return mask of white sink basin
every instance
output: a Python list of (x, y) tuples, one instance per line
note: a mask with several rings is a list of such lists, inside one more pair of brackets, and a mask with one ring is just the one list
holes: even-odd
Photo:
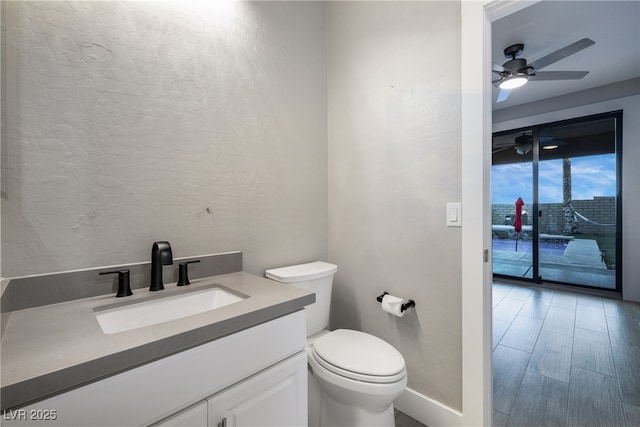
[(235, 293), (218, 285), (212, 285), (208, 287), (186, 290), (182, 293), (164, 297), (158, 296), (132, 302), (128, 304), (118, 303), (95, 308), (94, 313), (102, 329), (105, 334), (112, 334), (179, 319), (213, 310), (244, 300), (247, 296)]

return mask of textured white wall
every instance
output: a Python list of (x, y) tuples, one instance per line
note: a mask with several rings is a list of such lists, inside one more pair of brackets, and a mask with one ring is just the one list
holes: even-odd
[[(7, 2), (7, 102), (9, 106), (6, 199), (2, 207), (2, 274), (7, 277), (148, 260), (153, 240), (170, 240), (176, 257), (239, 249), (245, 252), (245, 270), (260, 274), (264, 268), (328, 257), (340, 266), (335, 285), (333, 327), (352, 327), (378, 335), (395, 345), (407, 359), (410, 387), (453, 408), (461, 409), (461, 229), (445, 227), (445, 203), (461, 199), (460, 116), (460, 6), (458, 2), (333, 2), (328, 5), (308, 2), (201, 2)], [(418, 308), (400, 320), (383, 313), (374, 298), (384, 290), (417, 300)]]
[[(455, 409), (462, 408), (461, 327), (461, 229), (445, 227), (445, 204), (461, 199), (460, 3), (456, 2), (332, 2), (328, 7), (329, 61), (329, 259), (338, 265), (332, 309), (332, 328), (345, 327), (360, 329), (386, 339), (400, 350), (407, 362), (410, 388)], [(417, 300), (417, 308), (401, 319), (382, 312), (376, 298), (382, 291)]]
[(238, 250), (245, 252), (245, 271), (261, 274), (266, 267), (327, 258), (326, 9), (323, 3), (307, 2), (6, 2), (7, 45), (6, 98), (8, 108), (6, 182), (7, 199), (2, 204), (2, 272), (4, 277), (68, 270), (149, 260), (152, 241), (170, 240), (175, 257)]

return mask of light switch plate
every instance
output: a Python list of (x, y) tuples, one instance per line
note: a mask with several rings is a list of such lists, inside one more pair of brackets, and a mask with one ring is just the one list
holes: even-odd
[(460, 201), (455, 203), (446, 203), (446, 225), (449, 227), (462, 227), (462, 218), (461, 205)]

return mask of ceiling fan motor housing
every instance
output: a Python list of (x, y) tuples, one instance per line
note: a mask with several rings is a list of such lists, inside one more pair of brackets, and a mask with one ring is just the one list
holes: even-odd
[(516, 58), (518, 59), (513, 59), (503, 64), (503, 67), (511, 73), (526, 73), (528, 68), (526, 59), (522, 58)]
[(533, 67), (528, 66), (526, 59), (522, 58), (518, 58), (523, 52), (524, 48), (524, 44), (521, 43), (512, 45), (504, 49), (504, 54), (506, 58), (510, 58), (510, 60), (504, 63), (503, 67), (505, 71), (501, 74), (504, 76), (515, 75), (529, 76), (528, 70)]

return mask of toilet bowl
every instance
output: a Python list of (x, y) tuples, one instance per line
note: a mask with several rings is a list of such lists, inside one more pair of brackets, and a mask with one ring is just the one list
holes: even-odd
[(309, 426), (347, 426), (351, 427), (394, 426), (393, 401), (404, 391), (407, 384), (407, 376), (404, 358), (394, 347), (381, 339), (363, 332), (345, 329), (327, 331), (333, 275), (338, 270), (334, 264), (316, 262), (277, 269), (267, 270), (266, 277), (316, 292), (316, 303), (306, 307), (307, 323), (307, 347), (309, 379)]

